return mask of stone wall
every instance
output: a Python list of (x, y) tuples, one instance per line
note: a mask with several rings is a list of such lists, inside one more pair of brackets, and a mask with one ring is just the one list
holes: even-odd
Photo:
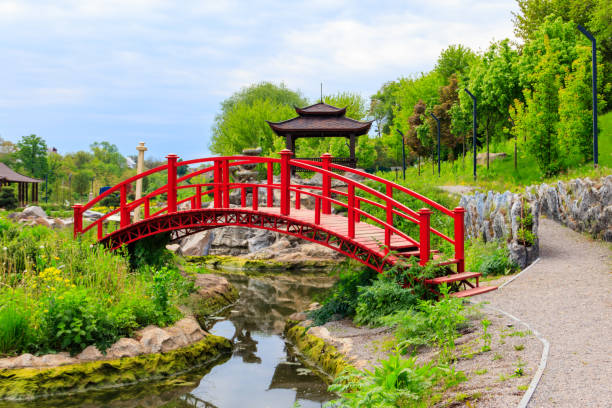
[[(512, 260), (522, 268), (524, 268), (533, 262), (539, 255), (538, 228), (540, 205), (537, 199), (530, 199), (520, 195), (508, 192), (500, 193), (490, 191), (486, 194), (477, 192), (473, 195), (462, 195), (459, 205), (466, 209), (465, 220), (465, 229), (466, 237), (482, 239), (486, 242), (497, 240), (506, 242)], [(525, 220), (529, 212), (532, 217), (531, 225), (523, 225), (523, 229), (526, 229), (533, 234), (533, 242), (526, 242), (521, 234), (521, 220)]]
[(538, 186), (527, 187), (526, 194), (529, 200), (539, 200), (543, 214), (575, 231), (589, 233), (593, 238), (601, 239), (608, 242), (612, 242), (612, 174), (595, 181), (588, 179), (575, 179), (568, 182), (558, 182), (552, 185), (542, 184)]

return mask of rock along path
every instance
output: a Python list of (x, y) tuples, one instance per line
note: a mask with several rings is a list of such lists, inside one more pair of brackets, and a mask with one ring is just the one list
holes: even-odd
[(540, 243), (540, 261), (504, 288), (478, 297), (478, 301), (488, 301), (493, 305), (520, 318), (550, 342), (550, 351), (547, 364), (539, 384), (528, 407), (612, 407), (612, 250), (609, 244), (594, 241), (548, 219), (541, 219), (539, 231)]

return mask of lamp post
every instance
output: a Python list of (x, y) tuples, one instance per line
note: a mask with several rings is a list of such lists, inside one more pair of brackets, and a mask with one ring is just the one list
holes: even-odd
[(430, 113), (431, 117), (436, 121), (437, 125), (437, 152), (438, 170), (438, 175), (440, 178), (440, 122), (438, 118), (432, 113)]
[(473, 104), (473, 177), (475, 182), (477, 178), (477, 156), (476, 158), (477, 150), (476, 140), (477, 134), (477, 100), (475, 96), (466, 88), (463, 90), (472, 98)]
[(596, 46), (596, 38), (585, 28), (579, 24), (577, 26), (578, 30), (590, 40), (592, 44), (592, 108), (593, 112), (592, 116), (593, 126), (593, 156), (594, 168), (598, 168), (598, 127), (597, 104), (597, 69)]
[(402, 141), (402, 162), (403, 176), (403, 180), (405, 180), (406, 165), (405, 156), (405, 145), (404, 136), (402, 132), (398, 129), (396, 129), (398, 133), (401, 137)]
[[(144, 170), (144, 153), (147, 149), (144, 142), (139, 142), (139, 144), (136, 148), (138, 152), (137, 163), (137, 174), (141, 174)], [(142, 195), (142, 178), (136, 179), (136, 185), (135, 200), (139, 200)], [(140, 221), (140, 207), (136, 207), (134, 210), (134, 222)]]

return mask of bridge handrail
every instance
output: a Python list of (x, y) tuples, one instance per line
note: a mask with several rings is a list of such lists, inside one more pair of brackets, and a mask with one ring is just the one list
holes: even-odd
[[(329, 154), (323, 155), (319, 161), (292, 158), (291, 151), (283, 150), (280, 158), (248, 156), (209, 157), (179, 162), (177, 155), (167, 155), (168, 163), (131, 177), (119, 183), (84, 205), (74, 205), (74, 230), (75, 236), (98, 226), (98, 237), (103, 238), (103, 224), (110, 216), (119, 213), (121, 229), (131, 224), (131, 212), (140, 206), (145, 206), (145, 219), (165, 213), (178, 212), (178, 206), (190, 201), (199, 208), (203, 196), (212, 195), (214, 208), (229, 208), (229, 195), (231, 190), (241, 189), (241, 203), (246, 203), (246, 188), (253, 188), (258, 197), (260, 188), (267, 189), (267, 206), (273, 205), (274, 199), (273, 190), (281, 190), (281, 215), (290, 215), (291, 193), (295, 195), (297, 209), (302, 194), (314, 197), (316, 203), (322, 204), (322, 214), (330, 214), (332, 203), (348, 209), (349, 236), (354, 237), (355, 224), (362, 215), (385, 229), (385, 246), (390, 247), (391, 235), (397, 235), (419, 246), (421, 257), (429, 258), (429, 235), (433, 234), (455, 245), (455, 258), (463, 260), (463, 208), (451, 210), (422, 195), (396, 183), (362, 171), (333, 163)], [(431, 210), (424, 208), (416, 212), (392, 196), (394, 190), (404, 193), (453, 218), (454, 222), (454, 240), (430, 226)], [(149, 175), (167, 170), (168, 183), (138, 199), (128, 202), (127, 192), (130, 184)], [(267, 184), (230, 182), (230, 167), (254, 164), (265, 164), (267, 168)], [(82, 221), (83, 212), (118, 190), (120, 194), (120, 207), (110, 212), (83, 228)], [(299, 168), (321, 174), (323, 179), (322, 187), (291, 183), (292, 168)], [(398, 216), (419, 225), (419, 241), (412, 238), (393, 225), (393, 216)], [(167, 200), (166, 206), (150, 214), (150, 203), (153, 198), (165, 193)], [(210, 162), (214, 163), (177, 178), (178, 167)], [(379, 219), (360, 208), (364, 203), (386, 211), (386, 220)], [(214, 176), (214, 182), (180, 185), (194, 178), (212, 172)], [(348, 193), (331, 187), (331, 180), (338, 180), (346, 185)], [(178, 191), (191, 188), (196, 190), (195, 194), (179, 200)], [(384, 193), (364, 182), (371, 181), (385, 186)], [(280, 182), (274, 182), (274, 169), (276, 165), (280, 165)], [(374, 198), (372, 199), (355, 193), (357, 189)], [(360, 181), (349, 178), (349, 174), (356, 175), (364, 179)], [(336, 196), (346, 197), (346, 202), (333, 198)], [(260, 203), (252, 203), (255, 208)], [(341, 170), (344, 174), (335, 173)]]

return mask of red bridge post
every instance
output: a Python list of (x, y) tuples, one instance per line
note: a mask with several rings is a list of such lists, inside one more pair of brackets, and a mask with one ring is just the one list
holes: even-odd
[[(331, 177), (327, 174), (323, 174), (322, 179), (322, 194), (323, 198), (322, 207), (322, 214), (331, 214), (331, 203), (328, 198), (331, 198)], [(328, 153), (324, 153), (321, 157), (322, 165), (322, 169), (330, 171), (330, 164), (333, 156)]]
[(213, 194), (214, 198), (214, 208), (220, 208), (222, 205), (222, 197), (221, 195), (222, 191), (221, 187), (222, 179), (221, 164), (221, 160), (216, 159), (218, 160), (214, 160), (213, 175), (213, 181), (214, 185), (213, 190), (214, 190)]
[(71, 207), (73, 207), (73, 235), (75, 239), (82, 231), (82, 211), (83, 205), (79, 204), (75, 204)]
[(281, 215), (290, 215), (290, 190), (291, 176), (290, 159), (293, 153), (289, 149), (284, 149), (280, 152), (281, 158), (281, 196), (280, 200), (281, 210)]
[(418, 211), (419, 217), (419, 232), (420, 236), (419, 251), (419, 257), (420, 259), (419, 264), (422, 266), (426, 265), (429, 260), (430, 254), (430, 218), (432, 211), (426, 208), (423, 208)]
[(455, 253), (455, 258), (459, 261), (457, 264), (457, 272), (461, 273), (465, 271), (464, 241), (464, 215), (466, 211), (463, 207), (457, 207), (453, 209), (454, 221), (454, 231)]
[(177, 212), (177, 162), (178, 156), (174, 154), (170, 154), (166, 157), (168, 161), (167, 176), (168, 180), (167, 185), (167, 212), (168, 214)]
[(230, 184), (229, 170), (230, 164), (228, 159), (221, 161), (223, 185), (223, 208), (230, 208), (230, 189), (229, 182)]
[(355, 211), (354, 206), (355, 208), (355, 188), (353, 184), (349, 184), (348, 187), (348, 227), (348, 234), (351, 239), (355, 238)]
[(120, 188), (120, 227), (123, 228), (130, 224), (130, 212), (129, 208), (127, 204), (127, 184), (122, 184)]

